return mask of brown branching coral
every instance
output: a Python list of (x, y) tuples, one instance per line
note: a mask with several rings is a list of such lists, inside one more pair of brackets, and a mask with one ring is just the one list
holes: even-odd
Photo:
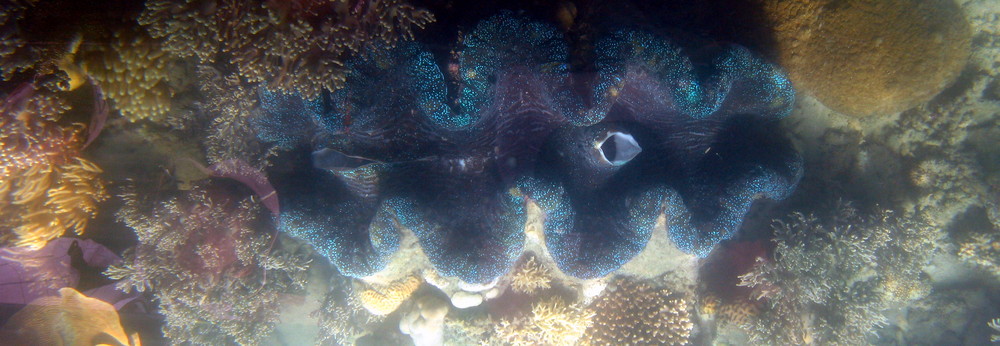
[(94, 164), (79, 157), (79, 127), (62, 127), (57, 122), (61, 114), (70, 108), (65, 101), (51, 94), (35, 93), (33, 85), (25, 85), (9, 95), (0, 108), (0, 234), (3, 243), (11, 243), (16, 246), (42, 247), (50, 240), (69, 232), (81, 235), (89, 221), (97, 213), (97, 204), (106, 199), (103, 184), (98, 177), (102, 170)]
[(362, 1), (352, 6), (346, 1), (334, 0), (271, 2), (221, 0), (156, 0), (150, 1), (138, 21), (146, 26), (154, 37), (163, 39), (167, 50), (181, 57), (197, 57), (201, 63), (213, 63), (226, 56), (234, 65), (240, 76), (247, 81), (263, 83), (273, 90), (298, 93), (307, 98), (314, 98), (323, 90), (337, 90), (344, 80), (343, 60), (350, 54), (358, 52), (365, 48), (389, 48), (400, 40), (412, 39), (413, 27), (421, 28), (435, 19), (429, 12), (414, 7), (399, 0), (380, 0)]
[(570, 304), (558, 297), (548, 297), (533, 303), (530, 315), (501, 320), (495, 327), (495, 335), (506, 344), (513, 345), (572, 345), (576, 344), (592, 324), (594, 313), (584, 307)]
[(198, 74), (201, 81), (200, 90), (205, 99), (199, 106), (202, 112), (211, 119), (204, 144), (208, 161), (213, 164), (232, 159), (239, 159), (255, 167), (264, 167), (268, 165), (268, 160), (275, 152), (273, 146), (267, 146), (258, 139), (251, 122), (258, 106), (256, 90), (242, 84), (239, 77), (234, 75), (225, 76), (214, 68), (203, 66), (198, 68)]
[(168, 75), (167, 70), (171, 57), (162, 50), (159, 43), (141, 31), (115, 31), (109, 45), (98, 45), (84, 53), (83, 62), (84, 68), (101, 87), (114, 106), (123, 116), (132, 121), (147, 119), (160, 122), (171, 108), (170, 99), (175, 92), (167, 86)]
[(693, 326), (688, 309), (688, 302), (685, 298), (674, 295), (670, 290), (660, 287), (655, 287), (645, 282), (622, 279), (612, 285), (590, 307), (595, 313), (593, 324), (584, 337), (585, 344), (594, 345), (623, 345), (646, 344), (683, 345), (688, 343)]
[(919, 219), (901, 218), (885, 211), (872, 216), (863, 216), (847, 203), (836, 206), (834, 216), (823, 220), (795, 213), (790, 219), (775, 224), (775, 260), (758, 264), (754, 271), (741, 277), (742, 285), (754, 288), (756, 297), (767, 300), (759, 319), (745, 325), (752, 341), (773, 344), (795, 344), (816, 342), (822, 344), (865, 344), (875, 327), (887, 323), (882, 310), (922, 297), (929, 292), (929, 278), (921, 271), (936, 251), (938, 240), (944, 235), (940, 230)]
[(301, 249), (286, 247), (284, 243), (271, 247), (272, 234), (254, 229), (263, 224), (259, 218), (260, 208), (250, 197), (236, 198), (224, 192), (199, 185), (184, 195), (157, 201), (132, 189), (121, 196), (125, 203), (118, 218), (134, 230), (139, 239), (140, 245), (126, 251), (125, 260), (121, 265), (113, 266), (105, 272), (110, 278), (121, 280), (117, 286), (125, 290), (151, 291), (158, 301), (166, 320), (164, 335), (179, 343), (208, 344), (238, 343), (243, 344), (258, 344), (273, 331), (280, 309), (281, 295), (303, 289), (309, 259)]

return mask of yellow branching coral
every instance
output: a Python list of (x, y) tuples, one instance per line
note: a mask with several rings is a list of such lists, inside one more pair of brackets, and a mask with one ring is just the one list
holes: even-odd
[(507, 344), (514, 345), (575, 345), (593, 323), (594, 313), (580, 306), (569, 304), (559, 297), (549, 297), (534, 303), (531, 310), (531, 315), (502, 320), (496, 325), (495, 330), (496, 335)]
[(167, 85), (168, 75), (166, 70), (171, 58), (161, 48), (157, 41), (140, 32), (118, 32), (114, 33), (109, 46), (98, 45), (99, 50), (87, 52), (83, 58), (85, 70), (97, 81), (114, 106), (127, 118), (133, 121), (144, 119), (159, 121), (170, 109), (170, 99), (174, 93)]
[(298, 93), (307, 98), (314, 98), (323, 90), (333, 91), (339, 88), (344, 80), (343, 60), (350, 54), (359, 52), (364, 48), (389, 48), (400, 40), (411, 39), (413, 27), (421, 28), (435, 19), (427, 10), (418, 9), (400, 0), (371, 0), (352, 6), (344, 0), (326, 0), (306, 2), (252, 2), (229, 0), (155, 0), (149, 2), (139, 20), (154, 37), (163, 39), (167, 50), (181, 57), (196, 57), (203, 63), (214, 63), (221, 54), (228, 57), (238, 74), (247, 81), (263, 83), (273, 90)]
[(94, 164), (77, 156), (80, 143), (78, 136), (80, 127), (62, 127), (57, 124), (60, 115), (70, 107), (61, 99), (49, 94), (35, 94), (33, 86), (28, 85), (14, 91), (0, 107), (0, 239), (2, 243), (39, 248), (68, 231), (78, 234), (83, 232), (89, 219), (95, 216), (98, 204), (107, 198), (101, 181), (97, 176), (103, 171)]
[(387, 315), (397, 309), (402, 303), (408, 299), (417, 288), (421, 285), (422, 281), (414, 275), (393, 283), (385, 287), (371, 287), (359, 293), (358, 298), (363, 307), (374, 315), (380, 316)]
[(529, 255), (525, 261), (516, 269), (511, 278), (511, 287), (515, 292), (531, 294), (539, 289), (544, 289), (549, 288), (551, 279), (549, 271), (537, 262), (533, 255)]
[(587, 330), (584, 341), (591, 345), (625, 345), (653, 343), (671, 345), (683, 345), (688, 342), (693, 326), (688, 309), (688, 302), (683, 298), (675, 296), (666, 288), (656, 287), (644, 282), (628, 280), (621, 280), (605, 291), (591, 307), (595, 313), (593, 327)]

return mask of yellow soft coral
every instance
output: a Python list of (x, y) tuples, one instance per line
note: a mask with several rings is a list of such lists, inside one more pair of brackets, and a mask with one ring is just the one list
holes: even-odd
[(109, 47), (99, 46), (97, 50), (85, 54), (84, 67), (91, 77), (97, 81), (114, 106), (127, 118), (133, 121), (144, 119), (160, 121), (170, 109), (173, 90), (167, 86), (168, 77), (167, 70), (170, 58), (161, 48), (157, 41), (141, 33), (116, 32)]
[(96, 177), (103, 171), (94, 164), (81, 158), (75, 158), (72, 162), (62, 165), (44, 166), (40, 165), (29, 168), (16, 177), (9, 179), (0, 179), (0, 191), (4, 194), (0, 198), (4, 210), (3, 214), (9, 217), (5, 223), (12, 227), (13, 245), (40, 248), (50, 240), (61, 236), (68, 230), (78, 235), (82, 234), (89, 220), (96, 215), (97, 204), (107, 198), (102, 182)]
[(390, 314), (398, 308), (402, 303), (408, 299), (417, 288), (421, 285), (422, 281), (414, 275), (401, 280), (384, 287), (370, 287), (360, 292), (358, 298), (363, 307), (374, 315), (381, 316)]

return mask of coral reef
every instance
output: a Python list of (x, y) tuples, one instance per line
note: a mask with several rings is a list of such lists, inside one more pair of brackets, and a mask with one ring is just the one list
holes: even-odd
[(81, 54), (83, 68), (101, 87), (116, 109), (129, 120), (136, 121), (147, 119), (155, 122), (164, 123), (164, 118), (171, 108), (171, 99), (174, 95), (174, 90), (168, 86), (169, 77), (168, 68), (172, 57), (162, 50), (159, 42), (149, 37), (142, 31), (121, 30), (115, 32), (107, 45), (95, 45), (85, 49)]
[(139, 192), (133, 187), (121, 196), (125, 204), (118, 215), (119, 219), (134, 230), (139, 239), (139, 245), (126, 251), (124, 263), (108, 268), (106, 275), (121, 280), (118, 285), (123, 290), (151, 291), (157, 299), (166, 321), (163, 332), (165, 336), (175, 341), (202, 344), (233, 342), (244, 344), (258, 344), (272, 332), (278, 317), (279, 299), (282, 295), (302, 289), (309, 261), (301, 249), (271, 246), (273, 236), (254, 229), (264, 224), (258, 215), (261, 210), (251, 198), (239, 198), (216, 187), (197, 186), (185, 194), (157, 200), (159, 193)]
[(0, 330), (0, 335), (5, 343), (16, 344), (65, 345), (91, 344), (95, 342), (108, 343), (112, 341), (120, 345), (141, 345), (138, 334), (127, 335), (120, 322), (118, 313), (113, 306), (103, 301), (85, 296), (72, 288), (61, 288), (58, 296), (40, 298), (32, 302), (12, 316)]
[[(276, 181), (289, 181), (289, 205), (286, 230), (320, 248), (345, 274), (362, 277), (380, 269), (397, 245), (396, 224), (413, 231), (437, 272), (471, 283), (486, 285), (508, 272), (522, 252), (527, 199), (537, 202), (545, 214), (545, 241), (560, 270), (578, 278), (595, 278), (611, 273), (643, 249), (661, 212), (667, 210), (670, 237), (681, 250), (704, 257), (718, 241), (732, 237), (753, 202), (760, 198), (782, 199), (793, 191), (801, 174), (801, 159), (782, 137), (774, 135), (775, 121), (789, 114), (795, 91), (777, 68), (741, 47), (727, 46), (711, 57), (711, 76), (700, 76), (677, 45), (644, 32), (623, 31), (607, 36), (598, 47), (597, 71), (592, 89), (576, 90), (567, 69), (567, 48), (557, 28), (507, 13), (483, 20), (461, 41), (454, 66), (448, 69), (458, 80), (453, 91), (430, 51), (415, 43), (347, 62), (346, 87), (332, 94), (328, 104), (300, 96), (298, 100), (261, 93), (267, 129), (258, 137), (285, 147), (308, 147), (313, 150), (311, 164), (304, 162), (296, 174), (276, 177)], [(303, 191), (302, 182), (317, 188)]]
[(551, 278), (548, 269), (537, 262), (534, 255), (528, 255), (524, 261), (519, 266), (515, 267), (514, 271), (511, 275), (510, 287), (515, 292), (529, 294), (533, 293), (540, 289), (546, 289), (550, 287)]
[(914, 0), (852, 0), (848, 1), (808, 0), (785, 1), (755, 0), (760, 6), (766, 25), (771, 29), (778, 59), (795, 84), (812, 94), (827, 107), (846, 114), (861, 116), (885, 114), (904, 111), (929, 100), (954, 81), (966, 63), (970, 50), (970, 28), (961, 9), (951, 0), (918, 1)]
[(532, 304), (530, 316), (520, 316), (510, 319), (502, 319), (495, 326), (495, 335), (506, 344), (515, 345), (573, 345), (577, 343), (592, 324), (594, 317), (594, 312), (576, 304), (571, 304), (558, 297), (550, 297), (538, 301)]
[(103, 171), (94, 164), (78, 156), (81, 143), (79, 136), (81, 129), (77, 126), (63, 127), (58, 122), (62, 113), (69, 109), (69, 105), (56, 95), (36, 92), (34, 84), (25, 84), (7, 96), (0, 108), (0, 230), (3, 243), (40, 248), (48, 241), (69, 232), (82, 235), (89, 220), (95, 216), (98, 204), (107, 198), (102, 182), (97, 176)]
[(393, 312), (404, 302), (409, 299), (415, 290), (420, 287), (422, 281), (415, 276), (410, 276), (399, 281), (390, 284), (384, 287), (367, 287), (358, 294), (358, 300), (364, 308), (374, 315), (379, 316), (387, 315)]
[(594, 312), (593, 325), (586, 332), (582, 341), (589, 345), (604, 345), (608, 344), (627, 345), (654, 343), (668, 345), (684, 345), (688, 343), (694, 326), (688, 308), (688, 300), (672, 293), (668, 288), (654, 286), (650, 283), (629, 279), (620, 279), (615, 282), (588, 308)]
[(421, 28), (435, 20), (432, 14), (399, 0), (377, 0), (360, 2), (351, 7), (347, 1), (332, 0), (297, 2), (257, 2), (201, 0), (156, 0), (148, 3), (139, 20), (154, 37), (163, 39), (165, 49), (181, 57), (197, 57), (202, 65), (224, 60), (233, 64), (241, 77), (250, 82), (266, 84), (270, 90), (301, 94), (307, 98), (315, 98), (324, 90), (332, 91), (338, 89), (343, 81), (343, 61), (347, 55), (369, 47), (393, 47), (398, 41), (411, 39), (415, 28)]
[(758, 264), (754, 271), (741, 277), (741, 285), (752, 287), (757, 298), (766, 300), (759, 318), (744, 326), (753, 342), (784, 344), (818, 343), (823, 344), (864, 344), (877, 327), (887, 323), (882, 311), (927, 295), (929, 291), (929, 279), (922, 269), (936, 252), (943, 231), (917, 219), (897, 217), (887, 210), (873, 216), (862, 216), (847, 202), (833, 208), (833, 215), (825, 219), (795, 213), (790, 218), (775, 223), (775, 260)]

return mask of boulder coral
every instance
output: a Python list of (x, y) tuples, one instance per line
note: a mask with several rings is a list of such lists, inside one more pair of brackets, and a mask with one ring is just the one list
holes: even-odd
[(948, 86), (958, 75), (964, 66), (970, 53), (970, 28), (960, 8), (951, 0), (797, 0), (791, 1), (758, 0), (766, 25), (772, 32), (775, 52), (782, 66), (786, 68), (794, 84), (811, 94), (828, 107), (842, 113), (857, 116), (901, 112), (927, 101)]

